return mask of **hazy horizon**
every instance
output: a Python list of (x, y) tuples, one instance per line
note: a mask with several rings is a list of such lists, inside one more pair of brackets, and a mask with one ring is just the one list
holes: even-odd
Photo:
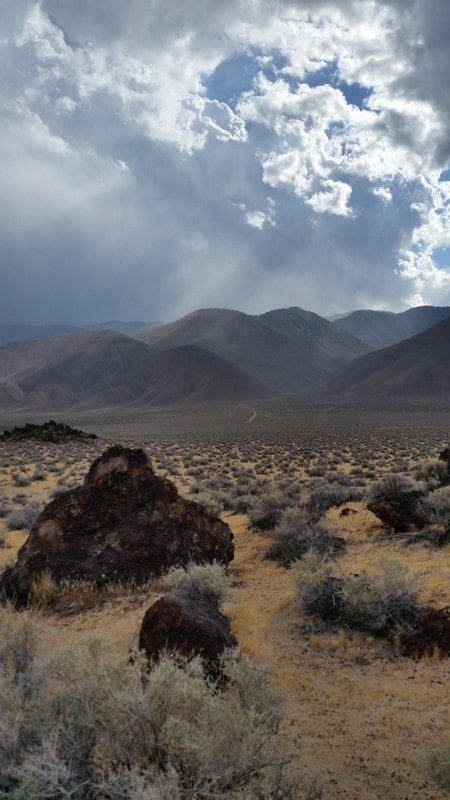
[[(8, 320), (2, 320), (0, 324), (4, 326), (33, 326), (37, 327), (44, 326), (61, 327), (59, 326), (76, 327), (102, 325), (109, 323), (122, 323), (126, 324), (141, 323), (147, 323), (153, 326), (159, 325), (163, 326), (176, 321), (182, 317), (162, 320), (139, 319), (136, 315), (135, 317), (115, 319), (111, 317), (107, 317), (100, 319), (93, 319), (86, 321), (75, 321), (59, 320), (48, 322), (41, 320), (34, 321), (26, 320), (19, 322), (15, 322)], [(304, 311), (315, 313), (312, 309), (307, 308), (293, 304), (280, 307), (270, 307), (264, 309), (260, 312), (253, 313), (244, 311), (243, 308), (219, 306), (206, 306), (202, 308), (193, 308), (186, 311), (181, 317), (188, 316), (199, 311), (212, 310), (222, 310), (235, 311), (248, 314), (254, 316), (270, 311), (292, 308), (299, 308)], [(382, 308), (353, 308), (344, 312), (337, 314), (341, 318), (357, 312), (368, 311), (385, 312), (395, 314), (399, 314), (410, 309), (420, 307), (445, 307), (437, 303), (435, 304), (422, 304), (422, 306), (409, 306), (393, 311)], [(328, 319), (335, 315), (326, 316), (318, 314), (325, 319)]]

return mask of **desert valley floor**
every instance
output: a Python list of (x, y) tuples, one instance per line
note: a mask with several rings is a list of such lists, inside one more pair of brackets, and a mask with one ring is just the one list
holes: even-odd
[[(218, 510), (235, 535), (235, 557), (228, 568), (233, 578), (232, 594), (225, 607), (240, 646), (268, 671), (284, 702), (281, 734), (292, 771), (321, 776), (324, 799), (345, 800), (444, 800), (446, 793), (431, 782), (423, 765), (424, 754), (448, 736), (450, 662), (435, 653), (420, 659), (406, 658), (385, 640), (323, 624), (301, 614), (296, 596), (295, 573), (266, 558), (271, 534), (255, 530), (246, 511), (256, 497), (275, 492), (299, 497), (326, 482), (340, 482), (360, 493), (360, 499), (343, 503), (327, 511), (326, 520), (346, 542), (346, 549), (337, 556), (339, 575), (375, 569), (381, 559), (398, 558), (416, 574), (419, 600), (441, 609), (449, 604), (450, 546), (436, 547), (429, 542), (388, 533), (367, 507), (365, 491), (385, 473), (408, 473), (421, 461), (435, 458), (450, 440), (450, 413), (444, 409), (410, 408), (395, 409), (293, 408), (264, 404), (255, 408), (250, 403), (223, 409), (171, 410), (131, 416), (111, 414), (65, 416), (63, 421), (97, 435), (99, 440), (61, 445), (32, 442), (0, 444), (1, 537), (0, 566), (12, 561), (27, 535), (25, 526), (52, 494), (80, 483), (91, 462), (112, 442), (145, 447), (155, 470), (173, 480), (182, 494), (202, 501)], [(135, 643), (143, 613), (158, 592), (157, 580), (145, 588), (68, 592), (55, 609), (40, 613), (40, 646), (46, 650), (95, 632), (110, 637), (125, 659)], [(0, 428), (25, 422), (17, 418), (0, 419)], [(224, 497), (232, 498), (234, 510), (224, 510)], [(11, 522), (16, 511), (17, 529)]]

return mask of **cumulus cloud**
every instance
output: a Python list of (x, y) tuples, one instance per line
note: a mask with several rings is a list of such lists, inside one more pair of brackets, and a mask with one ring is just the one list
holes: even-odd
[(326, 213), (347, 216), (352, 213), (348, 205), (352, 189), (348, 184), (339, 181), (325, 180), (322, 185), (322, 191), (314, 193), (306, 202), (318, 213)]
[(206, 0), (187, 5), (181, 0), (130, 0), (126, 4), (111, 0), (0, 0), (1, 134), (5, 144), (0, 165), (0, 255), (2, 266), (1, 314), (4, 319), (84, 320), (112, 316), (168, 319), (202, 305), (227, 305), (253, 311), (294, 302), (324, 314), (348, 309), (351, 304), (399, 309), (411, 302), (450, 302), (450, 289), (445, 252), (450, 245), (450, 182), (440, 178), (450, 159), (449, 72), (450, 5), (444, 0), (234, 0), (224, 3)]
[(375, 186), (372, 190), (372, 192), (375, 196), (380, 198), (385, 204), (392, 202), (392, 195), (391, 191), (387, 188), (383, 186)]

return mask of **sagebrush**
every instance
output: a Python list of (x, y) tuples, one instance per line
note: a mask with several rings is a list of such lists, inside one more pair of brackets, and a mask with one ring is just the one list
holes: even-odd
[(71, 645), (44, 659), (35, 655), (39, 624), (36, 614), (0, 608), (0, 797), (10, 800), (59, 800), (65, 796), (77, 800), (258, 800), (319, 797), (315, 788), (296, 788), (286, 778), (276, 736), (280, 718), (279, 704), (270, 689), (266, 675), (238, 651), (231, 651), (224, 656), (221, 686), (205, 676), (200, 660), (180, 663), (164, 656), (149, 673), (139, 653), (130, 662), (119, 655), (107, 640), (92, 639), (76, 646)]

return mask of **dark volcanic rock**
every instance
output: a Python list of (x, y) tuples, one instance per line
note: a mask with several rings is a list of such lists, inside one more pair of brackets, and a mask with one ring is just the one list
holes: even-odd
[(398, 490), (392, 489), (388, 494), (375, 497), (368, 503), (367, 508), (386, 525), (392, 528), (397, 532), (407, 532), (410, 528), (421, 529), (426, 522), (426, 517), (420, 501), (424, 498), (426, 493), (418, 489), (404, 490)]
[(139, 649), (144, 651), (150, 661), (157, 660), (159, 655), (165, 651), (183, 658), (189, 658), (200, 655), (208, 672), (215, 676), (219, 674), (220, 658), (225, 649), (236, 646), (237, 642), (231, 632), (228, 619), (213, 606), (193, 603), (174, 596), (163, 596), (147, 610), (142, 623), (139, 636)]
[(444, 461), (449, 469), (450, 471), (450, 447), (446, 447), (439, 456), (439, 460)]
[(68, 425), (51, 420), (41, 425), (27, 423), (22, 427), (16, 427), (9, 431), (5, 430), (0, 438), (0, 441), (11, 442), (18, 442), (28, 440), (35, 440), (47, 443), (55, 443), (59, 444), (74, 441), (87, 441), (98, 438), (95, 434), (90, 434), (73, 428)]
[(39, 515), (27, 540), (19, 551), (16, 565), (6, 570), (0, 583), (0, 590), (9, 596), (15, 595), (20, 603), (26, 601), (32, 578), (48, 570), (56, 581), (79, 578), (97, 582), (144, 582), (151, 576), (160, 575), (174, 565), (218, 561), (226, 564), (234, 557), (233, 536), (226, 524), (201, 509), (196, 503), (183, 499), (171, 482), (157, 476), (150, 466), (145, 452), (141, 449), (133, 450), (114, 445), (93, 463), (83, 484), (73, 490), (59, 494)]
[(441, 656), (446, 657), (450, 656), (450, 607), (447, 608), (439, 610), (428, 608), (423, 614), (420, 623), (420, 629), (416, 632), (408, 637), (404, 640), (402, 650), (403, 654), (415, 658), (419, 658), (425, 655), (432, 655), (437, 647)]
[(439, 456), (439, 460), (445, 462), (447, 467), (447, 474), (440, 480), (443, 485), (450, 485), (450, 447), (446, 447), (443, 451)]

